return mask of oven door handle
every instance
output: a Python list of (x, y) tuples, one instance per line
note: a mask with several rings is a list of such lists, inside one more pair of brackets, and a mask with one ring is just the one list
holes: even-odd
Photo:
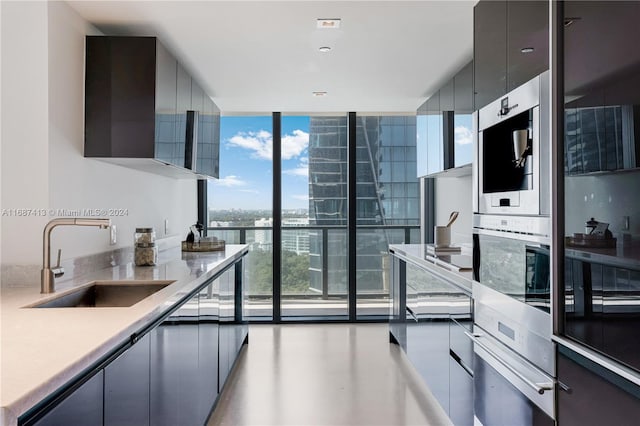
[(536, 383), (537, 382), (532, 381), (508, 363), (503, 360), (494, 352), (480, 341), (481, 334), (473, 334), (468, 332), (464, 332), (467, 337), (468, 337), (476, 344), (484, 350), (503, 366), (530, 387), (534, 389), (537, 393), (542, 395), (545, 391), (554, 389), (554, 385), (553, 382)]

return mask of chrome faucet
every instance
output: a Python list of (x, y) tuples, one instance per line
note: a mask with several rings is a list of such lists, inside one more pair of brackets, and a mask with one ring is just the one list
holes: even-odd
[(55, 278), (63, 275), (64, 271), (60, 266), (60, 260), (61, 250), (58, 251), (58, 264), (55, 268), (51, 269), (50, 264), (50, 239), (51, 231), (56, 227), (61, 225), (84, 226), (96, 226), (102, 229), (108, 229), (111, 225), (111, 220), (103, 218), (57, 218), (48, 222), (44, 229), (43, 236), (43, 267), (41, 271), (41, 293), (46, 294), (55, 292)]

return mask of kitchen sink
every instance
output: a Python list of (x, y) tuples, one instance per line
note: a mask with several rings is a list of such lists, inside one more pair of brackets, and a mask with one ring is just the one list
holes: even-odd
[(151, 281), (139, 281), (131, 280), (129, 281), (94, 281), (82, 287), (52, 299), (29, 306), (32, 308), (72, 308), (77, 307), (81, 308), (92, 307), (129, 307), (146, 298), (173, 283), (174, 281), (157, 280)]

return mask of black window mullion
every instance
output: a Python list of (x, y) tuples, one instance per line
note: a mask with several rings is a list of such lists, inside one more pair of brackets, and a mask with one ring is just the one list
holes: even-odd
[(347, 194), (348, 198), (347, 202), (348, 220), (348, 305), (349, 321), (354, 322), (357, 318), (357, 300), (356, 293), (357, 289), (356, 280), (356, 262), (357, 248), (356, 243), (357, 231), (356, 227), (357, 215), (356, 204), (357, 200), (356, 187), (356, 112), (348, 112), (347, 126), (348, 136), (347, 142), (348, 146), (348, 189)]
[(273, 252), (273, 274), (272, 278), (273, 294), (273, 322), (281, 322), (281, 246), (282, 242), (281, 237), (281, 158), (281, 112), (273, 112), (272, 117), (273, 147), (273, 154), (272, 158), (273, 166), (273, 210), (272, 214), (273, 220), (272, 238), (273, 244), (272, 248)]
[(199, 179), (197, 182), (197, 201), (198, 203), (197, 208), (198, 222), (203, 225), (202, 235), (207, 237), (207, 229), (209, 225), (208, 216), (207, 184), (208, 183), (206, 179)]

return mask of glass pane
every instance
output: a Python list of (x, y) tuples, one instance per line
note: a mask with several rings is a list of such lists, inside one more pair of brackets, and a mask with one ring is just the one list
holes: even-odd
[(454, 166), (458, 167), (463, 165), (472, 163), (473, 158), (472, 115), (470, 114), (454, 114)]
[(282, 318), (320, 317), (344, 319), (348, 314), (347, 283), (347, 243), (345, 231), (332, 229), (336, 227), (346, 229), (347, 219), (347, 137), (346, 116), (283, 116), (282, 121), (282, 173), (281, 177), (282, 193), (282, 241), (281, 264)]
[(358, 177), (357, 194), (357, 255), (356, 259), (357, 313), (358, 317), (389, 315), (389, 296), (390, 262), (388, 252), (388, 244), (411, 242), (412, 231), (419, 229), (419, 203), (415, 192), (419, 184), (416, 174), (416, 159), (414, 154), (416, 147), (416, 116), (364, 116), (358, 115), (356, 129), (356, 142), (358, 151), (366, 154), (359, 158), (355, 168)]
[(220, 179), (209, 179), (208, 192), (209, 214), (208, 234), (224, 240), (228, 244), (250, 244), (250, 251), (246, 259), (247, 294), (249, 302), (247, 309), (251, 320), (272, 318), (272, 174), (272, 116), (221, 116), (220, 121)]

